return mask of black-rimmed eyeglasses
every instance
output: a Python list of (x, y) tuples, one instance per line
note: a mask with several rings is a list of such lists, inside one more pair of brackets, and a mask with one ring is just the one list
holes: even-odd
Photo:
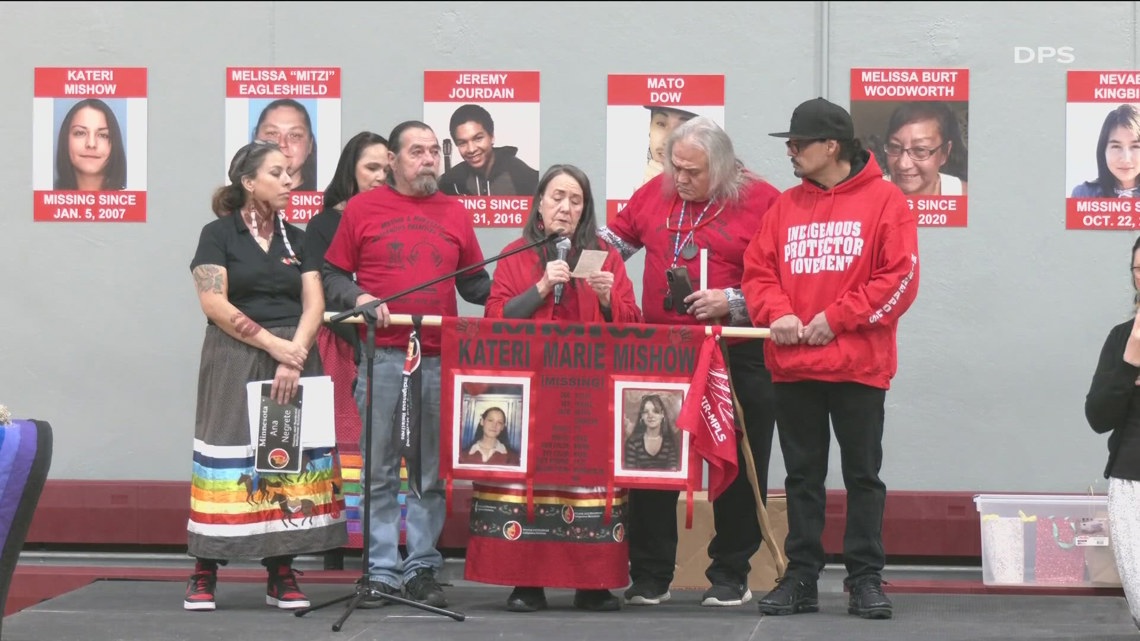
[(931, 155), (943, 148), (950, 141), (946, 141), (935, 147), (917, 147), (905, 148), (897, 144), (888, 144), (884, 146), (883, 151), (890, 157), (897, 157), (901, 155), (905, 152), (912, 160), (919, 161), (924, 161), (930, 158)]
[(786, 148), (793, 154), (798, 154), (805, 148), (815, 143), (822, 142), (827, 139), (790, 139), (785, 142)]

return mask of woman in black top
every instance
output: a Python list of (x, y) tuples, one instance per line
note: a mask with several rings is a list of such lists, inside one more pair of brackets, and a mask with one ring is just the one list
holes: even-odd
[(323, 262), (323, 258), (339, 226), (343, 210), (348, 200), (356, 195), (383, 185), (386, 181), (390, 164), (388, 142), (383, 136), (369, 131), (363, 131), (352, 137), (344, 146), (332, 179), (323, 193), (323, 210), (309, 221), (305, 231), (305, 247)]
[[(1104, 474), (1108, 480), (1108, 507), (1109, 525), (1117, 567), (1134, 622), (1140, 627), (1140, 314), (1112, 328), (1105, 342), (1085, 403), (1086, 418), (1096, 433), (1110, 433), (1108, 440), (1109, 455)], [(1140, 306), (1140, 238), (1132, 247), (1131, 262), (1132, 281), (1137, 293), (1133, 302)]]
[(306, 608), (310, 603), (297, 584), (291, 561), (296, 554), (321, 552), (347, 543), (341, 482), (332, 447), (308, 448), (302, 436), (301, 473), (269, 473), (255, 470), (255, 445), (251, 442), (247, 382), (271, 381), (271, 398), (284, 405), (296, 397), (301, 377), (321, 375), (320, 359), (312, 346), (325, 311), (317, 261), (308, 257), (302, 247), (303, 231), (284, 221), (283, 212), (292, 184), (285, 155), (274, 143), (254, 142), (242, 147), (233, 158), (228, 173), (231, 184), (214, 192), (213, 209), (218, 218), (204, 226), (191, 266), (201, 307), (208, 320), (201, 358), (195, 428), (188, 550), (198, 560), (185, 592), (184, 607), (189, 610), (213, 610), (218, 565), (235, 558), (260, 558), (268, 570), (266, 602), (283, 609)]

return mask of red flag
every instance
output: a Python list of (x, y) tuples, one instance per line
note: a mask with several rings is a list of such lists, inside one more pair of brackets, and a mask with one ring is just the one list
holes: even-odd
[(737, 433), (729, 378), (722, 353), (717, 342), (720, 336), (709, 336), (703, 343), (689, 391), (682, 406), (677, 422), (678, 426), (691, 435), (693, 448), (709, 463), (708, 495), (710, 500), (714, 500), (734, 481), (738, 471), (737, 448)]

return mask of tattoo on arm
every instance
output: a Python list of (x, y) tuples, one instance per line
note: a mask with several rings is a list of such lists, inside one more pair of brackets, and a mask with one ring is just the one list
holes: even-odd
[(235, 330), (241, 338), (246, 339), (253, 337), (260, 332), (263, 328), (243, 313), (237, 312), (230, 318)]
[(197, 287), (199, 293), (204, 293), (211, 292), (217, 294), (223, 294), (223, 279), (224, 273), (221, 267), (214, 265), (200, 265), (192, 271)]

